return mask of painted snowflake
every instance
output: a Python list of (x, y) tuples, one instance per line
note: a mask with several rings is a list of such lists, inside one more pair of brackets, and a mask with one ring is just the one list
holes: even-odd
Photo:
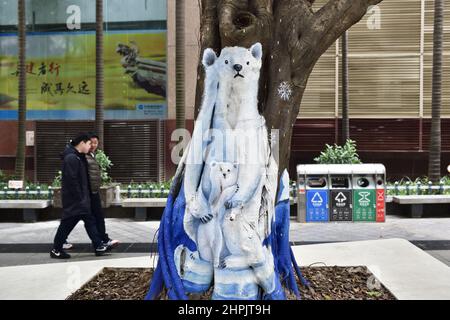
[(287, 82), (285, 81), (281, 83), (280, 84), (278, 88), (278, 94), (281, 99), (285, 101), (288, 101), (290, 98), (292, 94), (292, 92), (291, 85)]

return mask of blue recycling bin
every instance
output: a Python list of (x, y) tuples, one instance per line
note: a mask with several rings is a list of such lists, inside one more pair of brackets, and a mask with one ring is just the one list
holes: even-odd
[(307, 176), (306, 181), (306, 222), (325, 222), (329, 221), (329, 186), (328, 179), (327, 175), (319, 175), (317, 176)]

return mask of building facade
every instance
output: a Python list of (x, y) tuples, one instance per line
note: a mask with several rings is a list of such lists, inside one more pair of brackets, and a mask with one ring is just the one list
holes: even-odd
[[(430, 126), (433, 23), (434, 0), (387, 0), (371, 8), (363, 19), (349, 30), (349, 91), (350, 135), (356, 141), (363, 162), (385, 162), (390, 177), (426, 175)], [(172, 175), (176, 166), (171, 159), (175, 144), (172, 134), (175, 128), (176, 83), (175, 68), (176, 31), (175, 0), (104, 0), (105, 90), (105, 150), (114, 164), (111, 174), (118, 181), (168, 180)], [(59, 166), (58, 155), (65, 141), (76, 131), (93, 128), (95, 97), (95, 2), (87, 0), (57, 1), (27, 0), (27, 129), (29, 136), (26, 167), (30, 179), (48, 183)], [(341, 143), (341, 48), (338, 40), (320, 59), (309, 80), (292, 137), (291, 176), (297, 163), (311, 163), (326, 144)], [(4, 0), (0, 6), (0, 169), (8, 172), (14, 169), (17, 122), (17, 89), (15, 69), (17, 64), (17, 0)], [(197, 68), (199, 53), (199, 9), (197, 0), (185, 0), (185, 73), (184, 77), (186, 126), (191, 130), (193, 125)], [(445, 9), (442, 129), (443, 170), (450, 161), (450, 98), (449, 79), (450, 57), (450, 8)], [(326, 0), (316, 0), (314, 7), (319, 8)]]

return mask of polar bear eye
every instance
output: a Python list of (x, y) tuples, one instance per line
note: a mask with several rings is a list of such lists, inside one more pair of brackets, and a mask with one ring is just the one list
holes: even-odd
[(249, 65), (249, 61), (247, 61), (247, 65)]
[(225, 60), (225, 64), (228, 64), (229, 63), (228, 60)]

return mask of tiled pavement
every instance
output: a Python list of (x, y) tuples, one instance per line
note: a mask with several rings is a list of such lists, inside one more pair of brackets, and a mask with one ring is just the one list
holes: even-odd
[[(450, 218), (435, 218), (413, 219), (389, 215), (385, 223), (301, 223), (291, 220), (290, 233), (290, 240), (295, 244), (368, 240), (395, 238), (402, 238), (412, 242), (448, 265), (450, 265)], [(60, 221), (55, 221), (28, 223), (0, 223), (0, 266), (54, 262), (48, 258), (48, 252)], [(118, 239), (123, 243), (111, 257), (128, 257), (148, 254), (155, 247), (150, 244), (156, 241), (155, 236), (160, 221), (137, 222), (129, 219), (106, 219), (107, 231), (113, 238)], [(90, 250), (88, 238), (82, 223), (79, 223), (69, 237), (69, 241), (73, 242), (77, 249), (72, 257), (78, 260), (86, 260), (94, 258)]]

